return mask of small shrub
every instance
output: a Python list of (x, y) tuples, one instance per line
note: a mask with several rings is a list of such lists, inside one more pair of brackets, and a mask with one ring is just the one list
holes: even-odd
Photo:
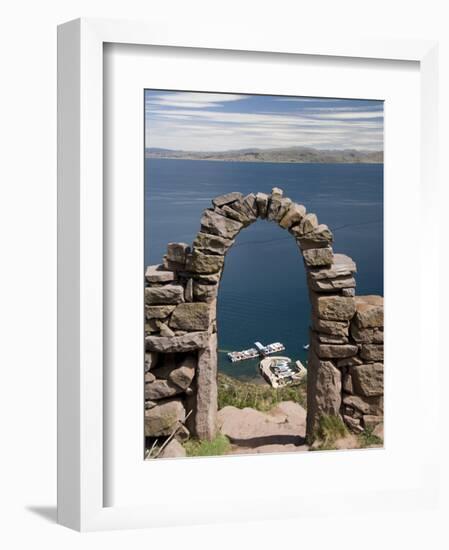
[(343, 421), (339, 416), (329, 415), (322, 415), (319, 420), (318, 428), (317, 428), (314, 439), (315, 440), (314, 449), (321, 450), (330, 450), (335, 449), (335, 443), (338, 439), (348, 435), (348, 431)]
[(374, 434), (372, 428), (366, 428), (364, 432), (360, 434), (358, 438), (359, 442), (361, 448), (365, 448), (374, 446), (378, 446), (383, 444), (383, 439)]
[(229, 439), (225, 435), (219, 434), (211, 441), (193, 439), (186, 441), (183, 445), (186, 451), (187, 457), (204, 456), (218, 456), (226, 454), (230, 450), (231, 446)]

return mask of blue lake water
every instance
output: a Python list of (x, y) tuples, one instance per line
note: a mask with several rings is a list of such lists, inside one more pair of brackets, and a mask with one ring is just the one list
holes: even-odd
[[(201, 161), (161, 159), (145, 159), (145, 264), (160, 263), (168, 242), (182, 242), (191, 243), (199, 230), (202, 211), (209, 206), (213, 197), (232, 191), (270, 193), (272, 186), (281, 187), (287, 197), (306, 206), (307, 211), (316, 213), (320, 222), (327, 224), (334, 234), (334, 251), (347, 254), (357, 263), (357, 294), (383, 294), (383, 164), (292, 164)], [(236, 377), (250, 379), (258, 377), (257, 361), (248, 361), (232, 364), (226, 359), (226, 351), (249, 348), (258, 340), (265, 344), (277, 341), (284, 343), (287, 356), (305, 361), (306, 354), (302, 347), (308, 340), (309, 307), (303, 263), (297, 246), (292, 236), (273, 222), (259, 220), (241, 232), (227, 255), (218, 300), (219, 370)]]

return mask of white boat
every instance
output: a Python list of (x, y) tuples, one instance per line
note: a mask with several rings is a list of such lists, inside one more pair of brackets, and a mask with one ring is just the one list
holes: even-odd
[(293, 363), (289, 357), (284, 357), (278, 356), (276, 357), (267, 357), (261, 360), (259, 364), (259, 369), (262, 375), (273, 388), (277, 388), (299, 383), (304, 377), (307, 371), (300, 361)]
[(265, 346), (259, 342), (255, 342), (254, 348), (250, 348), (246, 350), (229, 352), (227, 355), (231, 362), (236, 362), (248, 359), (252, 359), (256, 358), (260, 356), (265, 357), (265, 356), (273, 353), (277, 353), (285, 350), (285, 346), (279, 342), (272, 343)]
[(310, 344), (305, 344), (307, 345), (303, 345), (303, 349), (305, 350), (309, 350), (310, 346)]

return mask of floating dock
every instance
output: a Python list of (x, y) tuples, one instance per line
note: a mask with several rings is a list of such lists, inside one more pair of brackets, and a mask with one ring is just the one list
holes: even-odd
[(227, 355), (231, 362), (236, 362), (244, 360), (257, 358), (260, 357), (264, 357), (271, 354), (281, 352), (285, 350), (285, 346), (281, 343), (277, 342), (264, 346), (259, 342), (255, 342), (254, 345), (255, 347), (240, 351), (236, 351), (230, 352)]
[(299, 383), (303, 379), (307, 372), (305, 368), (299, 360), (293, 363), (289, 357), (276, 356), (278, 357), (267, 357), (260, 361), (259, 368), (262, 375), (268, 383), (270, 383), (273, 388), (277, 388)]

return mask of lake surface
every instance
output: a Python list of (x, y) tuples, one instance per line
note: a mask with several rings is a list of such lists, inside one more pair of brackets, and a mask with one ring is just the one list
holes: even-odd
[[(231, 191), (270, 193), (273, 186), (282, 187), (285, 196), (305, 205), (308, 212), (316, 213), (320, 222), (327, 224), (334, 234), (334, 251), (350, 255), (358, 266), (356, 294), (383, 294), (383, 164), (291, 164), (201, 161), (161, 159), (145, 159), (145, 265), (161, 263), (168, 242), (182, 242), (191, 243), (199, 230), (202, 211), (209, 206), (212, 198)], [(302, 346), (308, 342), (309, 307), (304, 269), (301, 256), (293, 237), (273, 222), (259, 220), (241, 232), (227, 255), (218, 300), (219, 369), (232, 376), (244, 379), (258, 379), (257, 361), (248, 361), (232, 364), (226, 359), (226, 352), (252, 347), (255, 340), (265, 344), (280, 340), (286, 347), (285, 354), (294, 359), (306, 360), (306, 353)]]

